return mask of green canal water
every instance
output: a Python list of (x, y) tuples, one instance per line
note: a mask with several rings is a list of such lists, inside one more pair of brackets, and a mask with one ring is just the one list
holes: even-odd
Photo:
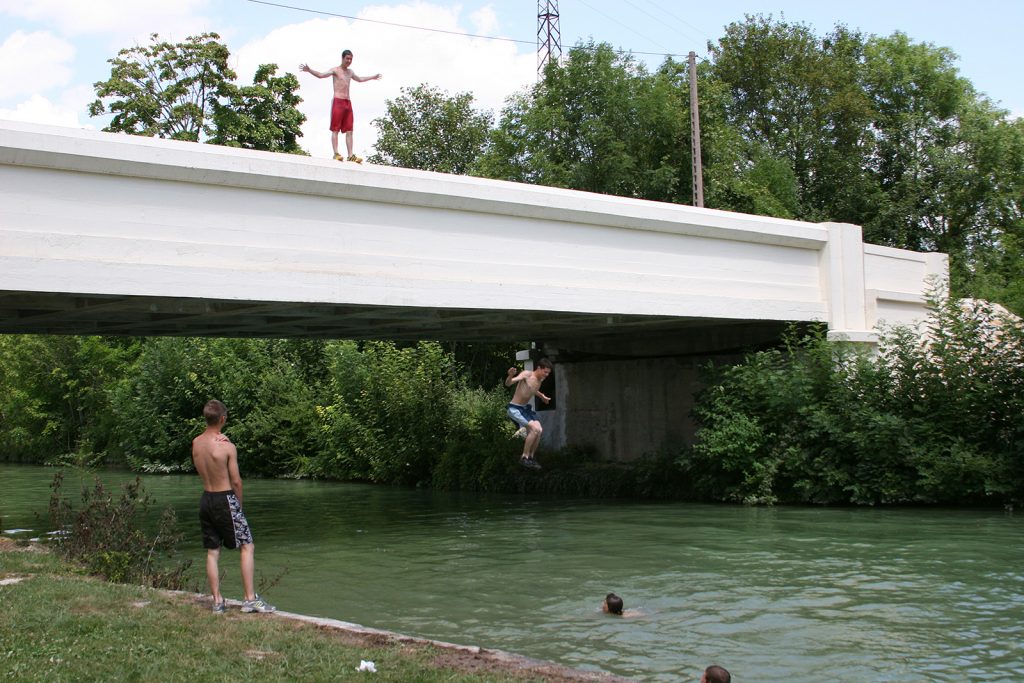
[[(695, 681), (709, 662), (725, 664), (739, 681), (1022, 681), (1024, 672), (1024, 514), (999, 510), (763, 508), (454, 494), (353, 484), (282, 480), (246, 480), (246, 511), (255, 534), (257, 574), (289, 573), (266, 596), (281, 609), (458, 643), (501, 649), (582, 668), (607, 671), (647, 681)], [(0, 464), (0, 516), (4, 530), (23, 528), (22, 536), (43, 535), (52, 469)], [(186, 530), (195, 530), (184, 550), (203, 567), (195, 514), (200, 488), (196, 476), (145, 476), (144, 485), (160, 505), (174, 505)], [(618, 593), (639, 616), (619, 619), (599, 613), (600, 600), (609, 590)], [(235, 553), (221, 555), (228, 597), (241, 597)], [(106, 472), (103, 481), (118, 485), (132, 475)], [(78, 489), (80, 474), (68, 472), (66, 490)]]

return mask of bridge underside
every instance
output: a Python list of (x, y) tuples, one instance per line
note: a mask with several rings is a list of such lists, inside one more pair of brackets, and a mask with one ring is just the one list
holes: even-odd
[(547, 345), (579, 357), (591, 354), (606, 356), (674, 355), (706, 351), (708, 346), (740, 348), (776, 339), (784, 323), (772, 321), (715, 320), (667, 316), (512, 310), (494, 310), (228, 300), (185, 298), (7, 291), (0, 293), (0, 333), (113, 335), (311, 338), (508, 342), (516, 340), (544, 340)]
[(744, 351), (776, 344), (790, 322), (827, 325), (830, 336), (872, 342), (879, 322), (913, 322), (924, 314), (926, 283), (949, 272), (945, 256), (865, 245), (857, 225), (816, 224), (490, 180), (181, 142), (0, 122), (0, 333), (421, 340), (526, 343), (555, 361), (555, 402), (543, 415), (545, 446), (591, 443), (606, 457), (625, 460), (692, 437), (690, 410), (706, 362), (737, 360)]

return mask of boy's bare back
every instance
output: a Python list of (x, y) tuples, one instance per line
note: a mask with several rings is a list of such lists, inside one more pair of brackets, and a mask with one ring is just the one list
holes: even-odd
[(237, 473), (237, 449), (224, 434), (206, 431), (195, 438), (192, 443), (192, 458), (206, 491), (215, 492), (232, 490), (232, 466)]

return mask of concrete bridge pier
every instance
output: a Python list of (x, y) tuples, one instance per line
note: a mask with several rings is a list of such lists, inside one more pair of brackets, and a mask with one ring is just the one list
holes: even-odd
[(693, 441), (695, 426), (691, 413), (696, 395), (703, 386), (703, 368), (710, 362), (725, 364), (739, 362), (747, 351), (776, 345), (787, 327), (785, 323), (758, 321), (748, 323), (695, 328), (687, 333), (641, 337), (623, 341), (570, 339), (535, 344), (535, 348), (522, 351), (516, 356), (530, 370), (534, 360), (544, 356), (554, 361), (555, 371), (543, 391), (554, 399), (549, 409), (538, 401), (536, 407), (544, 429), (543, 448), (560, 448), (568, 445), (591, 446), (603, 458), (616, 461), (631, 461), (665, 447), (674, 448)]

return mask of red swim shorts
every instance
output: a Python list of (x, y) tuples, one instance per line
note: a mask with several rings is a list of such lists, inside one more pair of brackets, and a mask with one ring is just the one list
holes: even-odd
[(334, 98), (332, 104), (330, 130), (334, 132), (348, 132), (353, 130), (353, 123), (354, 119), (352, 106), (350, 99), (344, 99)]

